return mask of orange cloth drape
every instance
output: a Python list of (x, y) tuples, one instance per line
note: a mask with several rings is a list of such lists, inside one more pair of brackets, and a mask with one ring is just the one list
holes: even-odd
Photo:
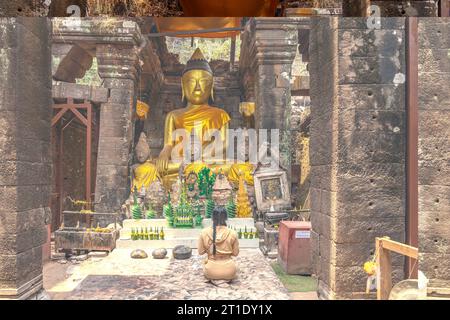
[[(154, 18), (159, 32), (176, 32), (183, 31), (200, 30), (224, 28), (231, 28), (240, 27), (241, 18), (230, 17), (218, 18), (198, 18), (176, 17), (174, 18), (168, 17), (162, 18)], [(176, 37), (193, 37), (216, 38), (220, 38), (231, 37), (239, 34), (241, 31), (224, 31), (226, 32), (203, 33), (183, 35), (176, 35)]]

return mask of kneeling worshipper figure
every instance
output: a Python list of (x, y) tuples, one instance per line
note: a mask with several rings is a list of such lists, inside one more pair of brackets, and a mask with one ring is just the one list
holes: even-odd
[(203, 229), (200, 235), (198, 243), (198, 251), (199, 255), (207, 254), (204, 267), (204, 273), (206, 278), (211, 281), (221, 280), (230, 281), (236, 278), (237, 272), (237, 265), (231, 256), (238, 256), (239, 252), (239, 241), (236, 232), (228, 228), (226, 223), (227, 215), (225, 208), (221, 207), (216, 207), (213, 212), (212, 216), (213, 226)]

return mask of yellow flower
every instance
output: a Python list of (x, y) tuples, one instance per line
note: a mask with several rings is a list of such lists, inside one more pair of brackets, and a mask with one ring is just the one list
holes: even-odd
[(136, 113), (139, 119), (143, 120), (146, 119), (150, 108), (149, 105), (139, 100), (138, 99), (136, 109)]
[(376, 263), (373, 261), (368, 261), (364, 263), (364, 267), (363, 268), (365, 272), (369, 275), (374, 275), (376, 271)]

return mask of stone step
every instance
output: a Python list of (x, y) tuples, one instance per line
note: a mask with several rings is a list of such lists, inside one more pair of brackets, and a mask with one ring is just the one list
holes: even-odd
[[(202, 223), (202, 227), (194, 228), (175, 228), (169, 227), (166, 219), (143, 219), (137, 220), (131, 219), (123, 220), (123, 228), (120, 232), (120, 240), (115, 244), (119, 248), (128, 248), (132, 249), (143, 248), (172, 248), (178, 245), (185, 245), (193, 248), (197, 248), (197, 242), (202, 229), (212, 225), (212, 219), (204, 219)], [(131, 229), (134, 228), (141, 229), (150, 228), (154, 229), (164, 227), (165, 240), (131, 240)], [(228, 220), (228, 226), (244, 231), (245, 227), (249, 231), (256, 231), (254, 220), (253, 218), (233, 218)], [(249, 239), (242, 238), (244, 239), (239, 239), (240, 247), (245, 248), (259, 248), (259, 238)]]
[[(188, 238), (193, 237), (197, 239), (203, 229), (201, 228), (164, 228), (165, 239)], [(122, 229), (120, 232), (120, 239), (130, 239), (131, 237), (131, 229)], [(254, 228), (247, 228), (247, 232), (248, 231), (256, 232), (256, 228), (252, 227)]]
[[(180, 238), (160, 240), (138, 240), (134, 241), (130, 239), (122, 238), (116, 242), (116, 248), (123, 249), (131, 249), (162, 248), (171, 249), (178, 245), (183, 245), (191, 247), (193, 249), (197, 248), (198, 237), (190, 237), (188, 238)], [(258, 238), (254, 239), (239, 239), (239, 244), (240, 248), (259, 248), (259, 239)]]
[[(164, 227), (164, 229), (169, 228), (169, 226), (166, 219), (141, 219), (137, 220), (133, 219), (127, 219), (123, 221), (123, 230), (131, 230), (131, 228), (139, 228), (143, 227), (152, 228), (158, 227), (159, 228)], [(241, 228), (255, 228), (255, 222), (253, 218), (230, 218), (227, 222), (228, 226), (232, 227)], [(202, 228), (208, 227), (212, 225), (212, 219), (204, 219), (202, 222)], [(181, 230), (180, 228), (176, 230)]]

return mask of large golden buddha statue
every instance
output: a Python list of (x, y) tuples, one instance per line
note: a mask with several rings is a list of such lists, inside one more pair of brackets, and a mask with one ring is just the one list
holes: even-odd
[[(213, 101), (213, 85), (214, 81), (212, 69), (200, 50), (196, 49), (192, 57), (187, 63), (182, 75), (181, 83), (182, 87), (183, 101), (187, 100), (187, 106), (170, 112), (166, 117), (164, 135), (164, 146), (156, 162), (156, 165), (166, 187), (175, 182), (180, 171), (180, 167), (183, 163), (184, 174), (191, 172), (199, 172), (203, 167), (207, 166), (214, 172), (221, 170), (224, 174), (228, 174), (232, 163), (227, 163), (226, 156), (229, 123), (230, 117), (226, 111), (208, 104), (210, 97)], [(198, 146), (202, 147), (200, 156), (193, 157), (195, 148), (182, 143), (183, 139), (191, 137), (193, 134), (196, 138)], [(215, 130), (212, 138), (208, 134)], [(191, 150), (189, 154), (185, 154), (186, 149)], [(179, 135), (184, 132), (185, 136)]]

